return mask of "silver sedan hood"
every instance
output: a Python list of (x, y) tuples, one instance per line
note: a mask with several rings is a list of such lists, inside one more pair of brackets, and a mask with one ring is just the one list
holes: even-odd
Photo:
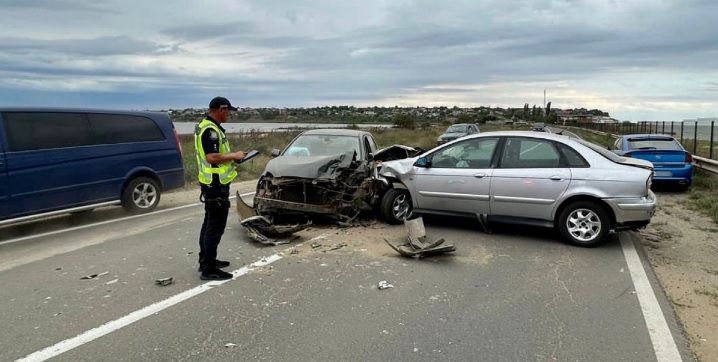
[(416, 161), (418, 157), (404, 159), (388, 161), (382, 163), (379, 173), (381, 176), (388, 177), (395, 177), (399, 178), (400, 176), (405, 175), (409, 173), (413, 170), (413, 165)]

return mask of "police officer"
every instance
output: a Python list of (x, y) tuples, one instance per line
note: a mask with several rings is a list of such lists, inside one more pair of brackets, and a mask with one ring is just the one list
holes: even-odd
[(205, 214), (199, 237), (200, 252), (199, 257), (201, 280), (223, 280), (232, 278), (232, 274), (219, 269), (229, 266), (230, 262), (217, 259), (217, 249), (226, 226), (230, 204), (229, 199), (230, 182), (236, 177), (237, 173), (233, 161), (243, 159), (247, 155), (244, 151), (231, 152), (224, 128), (220, 125), (229, 119), (231, 111), (237, 110), (225, 97), (215, 97), (210, 101), (208, 116), (197, 125), (195, 131), (195, 144), (198, 167), (198, 177), (201, 189), (200, 199), (205, 203)]

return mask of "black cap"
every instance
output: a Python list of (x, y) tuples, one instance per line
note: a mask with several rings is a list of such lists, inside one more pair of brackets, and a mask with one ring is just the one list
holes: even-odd
[(236, 112), (237, 108), (232, 106), (229, 100), (223, 97), (218, 96), (212, 99), (209, 104), (209, 109), (213, 109), (228, 108)]

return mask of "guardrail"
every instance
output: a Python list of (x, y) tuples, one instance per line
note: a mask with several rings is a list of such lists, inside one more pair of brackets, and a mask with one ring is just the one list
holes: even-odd
[(702, 157), (697, 156), (693, 156), (693, 162), (694, 166), (698, 167), (707, 171), (718, 174), (718, 161)]

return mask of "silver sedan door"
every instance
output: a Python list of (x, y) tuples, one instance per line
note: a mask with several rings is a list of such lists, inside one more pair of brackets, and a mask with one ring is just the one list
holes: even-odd
[(571, 177), (571, 169), (562, 164), (560, 154), (551, 141), (539, 138), (521, 137), (508, 137), (503, 145), (499, 164), (492, 174), (490, 214), (496, 215), (550, 220), (554, 206), (568, 187)]
[(490, 165), (499, 137), (483, 137), (466, 139), (443, 148), (429, 156), (430, 167), (417, 169), (415, 177), (416, 205), (419, 209), (428, 210), (478, 214), (487, 213), (489, 209), (489, 196), (491, 173)]

